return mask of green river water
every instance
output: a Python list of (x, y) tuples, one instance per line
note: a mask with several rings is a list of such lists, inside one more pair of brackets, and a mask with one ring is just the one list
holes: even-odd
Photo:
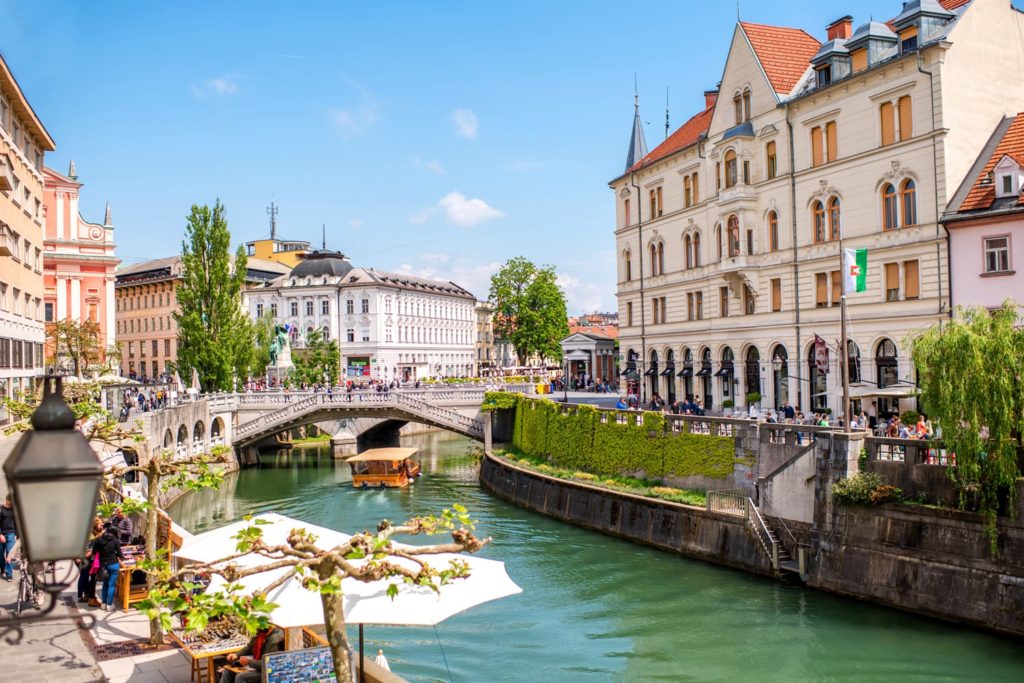
[(481, 556), (502, 560), (524, 593), (473, 608), (432, 628), (366, 627), (368, 656), (383, 648), (393, 671), (410, 681), (505, 682), (634, 681), (1024, 681), (1024, 648), (1019, 642), (758, 577), (652, 549), (560, 523), (503, 502), (481, 489), (468, 439), (441, 433), (403, 438), (403, 445), (418, 446), (425, 476), (405, 490), (359, 491), (352, 489), (347, 465), (333, 461), (324, 447), (304, 448), (263, 457), (262, 467), (231, 475), (221, 490), (190, 495), (174, 506), (171, 514), (186, 528), (195, 533), (229, 523), (248, 513), (273, 511), (345, 532), (374, 528), (380, 519), (401, 520), (461, 502), (479, 522), (478, 535), (495, 539)]

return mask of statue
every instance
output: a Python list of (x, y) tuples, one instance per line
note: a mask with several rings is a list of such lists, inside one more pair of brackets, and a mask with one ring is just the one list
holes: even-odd
[[(290, 365), (290, 355), (288, 329), (286, 325), (276, 324), (274, 330), (274, 337), (270, 345), (269, 350), (270, 364), (275, 366), (280, 365)], [(282, 362), (278, 363), (279, 357)]]

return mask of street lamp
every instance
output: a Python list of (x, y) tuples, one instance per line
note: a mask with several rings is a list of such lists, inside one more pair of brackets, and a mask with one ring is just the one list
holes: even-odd
[[(75, 429), (75, 416), (63, 399), (61, 377), (45, 376), (43, 399), (31, 417), (33, 430), (25, 432), (13, 449), (3, 468), (12, 500), (22, 544), (24, 560), (37, 563), (74, 558), (84, 555), (93, 520), (104, 469), (101, 462), (82, 434)], [(16, 631), (14, 638), (21, 639), (19, 622), (35, 619), (17, 617), (0, 620), (0, 627)], [(43, 590), (49, 594), (51, 602), (42, 614), (52, 611), (60, 592), (66, 585), (42, 585)]]

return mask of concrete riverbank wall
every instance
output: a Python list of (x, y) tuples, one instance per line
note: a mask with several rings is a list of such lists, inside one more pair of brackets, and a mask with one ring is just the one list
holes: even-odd
[(773, 575), (772, 568), (756, 540), (747, 530), (745, 519), (711, 512), (701, 508), (627, 494), (551, 477), (518, 467), (487, 454), (481, 464), (480, 480), (483, 487), (495, 495), (520, 506), (572, 524), (666, 550), (767, 576)]

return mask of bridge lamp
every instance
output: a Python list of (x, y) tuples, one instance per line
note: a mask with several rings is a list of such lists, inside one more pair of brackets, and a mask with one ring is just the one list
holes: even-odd
[(45, 562), (78, 557), (84, 554), (93, 520), (104, 467), (80, 431), (75, 429), (75, 416), (63, 399), (61, 377), (49, 375), (44, 378), (44, 397), (30, 419), (34, 430), (24, 432), (3, 467), (11, 495), (26, 558), (30, 561)]

